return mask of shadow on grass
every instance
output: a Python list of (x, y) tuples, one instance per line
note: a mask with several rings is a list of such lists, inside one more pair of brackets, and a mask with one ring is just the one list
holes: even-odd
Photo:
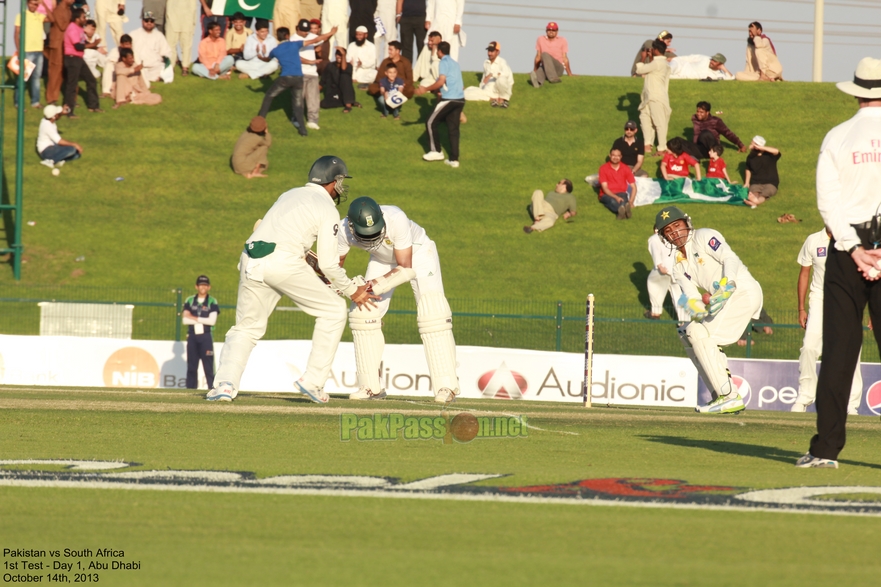
[[(672, 436), (655, 436), (644, 435), (640, 437), (647, 441), (682, 447), (702, 449), (725, 454), (732, 454), (780, 462), (792, 466), (805, 453), (768, 446), (717, 440), (709, 440)], [(847, 460), (839, 460), (840, 463), (854, 466), (858, 466), (876, 469), (881, 469), (881, 464), (863, 462)]]
[(638, 293), (638, 300), (641, 305), (647, 308), (650, 308), (650, 302), (647, 290), (647, 278), (651, 270), (642, 262), (637, 262), (633, 264), (634, 271), (629, 275), (630, 279)]
[[(418, 105), (419, 109), (419, 116), (417, 120), (413, 121), (402, 122), (400, 126), (406, 126), (419, 125), (424, 127), (426, 122), (435, 108), (437, 101), (433, 96), (425, 95), (413, 98), (409, 103)], [(418, 142), (426, 153), (431, 149), (427, 131), (419, 137)], [(449, 141), (444, 141), (444, 135), (441, 136), (442, 149), (449, 150)]]

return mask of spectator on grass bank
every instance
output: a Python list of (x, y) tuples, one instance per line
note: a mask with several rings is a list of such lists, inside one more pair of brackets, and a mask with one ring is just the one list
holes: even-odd
[[(156, 29), (164, 35), (166, 31), (165, 20), (167, 5), (167, 0), (142, 0), (142, 13), (149, 12), (153, 14), (155, 19)], [(178, 0), (171, 0), (172, 4)]]
[(96, 31), (96, 24), (94, 20), (86, 20), (84, 27), (85, 38), (86, 42), (85, 44), (84, 59), (89, 69), (96, 81), (101, 75), (98, 69), (99, 67), (103, 69), (106, 65), (106, 56), (108, 52), (105, 46), (101, 46), (101, 38)]
[[(430, 91), (440, 90), (440, 97), (426, 123), (429, 141), (430, 151), (422, 156), (425, 161), (443, 161), (452, 168), (459, 168), (459, 142), (460, 136), (459, 127), (464, 115), (463, 109), (465, 105), (463, 81), (459, 64), (449, 56), (450, 44), (443, 40), (437, 47), (437, 55), (441, 58), (438, 71), (439, 76), (436, 82), (429, 86), (420, 86), (414, 94), (421, 95)], [(442, 121), (446, 122), (450, 144), (449, 158), (445, 160), (442, 152), (440, 137), (438, 131), (439, 126)]]
[(527, 206), (527, 210), (534, 224), (522, 227), (526, 235), (536, 231), (540, 232), (552, 228), (559, 217), (568, 220), (577, 214), (577, 199), (572, 195), (573, 184), (569, 179), (563, 178), (556, 185), (553, 191), (546, 194), (540, 190), (533, 191), (531, 204)]
[(402, 56), (400, 41), (390, 41), (388, 51), (389, 56), (382, 61), (379, 67), (375, 80), (368, 88), (368, 94), (379, 97), (381, 91), (380, 84), (386, 77), (386, 73), (388, 65), (394, 65), (397, 70), (397, 75), (404, 82), (401, 91), (408, 99), (413, 97), (415, 89), (413, 83), (413, 70), (410, 62)]
[(269, 22), (265, 19), (256, 19), (255, 32), (248, 37), (243, 50), (243, 58), (236, 62), (236, 68), (240, 71), (239, 78), (242, 79), (246, 78), (255, 79), (268, 76), (275, 72), (280, 65), (276, 59), (267, 60), (270, 52), (278, 46), (278, 41), (269, 34)]
[(64, 78), (64, 41), (65, 33), (72, 19), (72, 10), (73, 0), (58, 0), (50, 18), (47, 14), (47, 18), (52, 24), (49, 35), (49, 40), (46, 97), (46, 102), (50, 104), (57, 102), (61, 94), (61, 90)]
[(653, 147), (656, 135), (658, 143), (657, 154), (662, 155), (667, 141), (667, 134), (671, 112), (668, 93), (670, 69), (664, 54), (665, 46), (663, 41), (655, 40), (652, 47), (653, 59), (649, 64), (637, 64), (637, 72), (644, 77), (644, 82), (639, 109), (641, 126), (644, 137), (645, 152), (649, 153)]
[(483, 75), (479, 87), (468, 87), (465, 91), (465, 97), (467, 101), (490, 101), (492, 107), (508, 108), (514, 82), (513, 73), (506, 61), (500, 55), (500, 44), (494, 40), (486, 48), (488, 56), (483, 65)]
[(638, 128), (636, 122), (631, 120), (626, 122), (624, 128), (624, 135), (615, 140), (612, 146), (612, 150), (618, 150), (621, 154), (621, 161), (630, 168), (635, 177), (648, 177), (649, 175), (642, 167), (644, 161), (645, 147), (643, 143), (637, 140), (636, 136)]
[[(319, 19), (321, 17), (323, 0), (300, 0), (300, 18), (305, 19), (310, 21)], [(320, 30), (314, 33), (320, 35)]]
[(729, 81), (734, 80), (734, 76), (725, 66), (727, 59), (723, 54), (717, 53), (711, 57), (697, 54), (693, 55), (677, 56), (668, 61), (671, 68), (671, 79), (688, 79), (718, 81)]
[(428, 34), (428, 42), (419, 54), (417, 62), (414, 68), (414, 79), (419, 80), (420, 86), (428, 86), (434, 84), (438, 76), (438, 70), (440, 59), (437, 55), (437, 46), (443, 40), (441, 34), (435, 31)]
[(599, 200), (607, 209), (616, 214), (618, 220), (632, 218), (632, 205), (637, 193), (637, 188), (634, 175), (628, 166), (622, 163), (622, 153), (613, 147), (609, 154), (609, 161), (602, 165), (599, 171), (599, 181), (600, 187)]
[[(357, 38), (357, 29), (364, 28), (366, 37), (371, 46), (374, 47), (373, 43), (368, 40), (375, 38), (376, 32), (376, 26), (374, 21), (377, 5), (377, 0), (349, 0), (349, 5), (351, 10), (348, 23), (350, 46)], [(350, 56), (352, 52), (350, 47), (348, 52)], [(374, 53), (374, 64), (376, 61), (376, 56)]]
[(712, 105), (706, 101), (699, 101), (696, 106), (696, 113), (692, 116), (693, 132), (693, 141), (685, 144), (686, 151), (697, 159), (708, 159), (710, 148), (719, 143), (720, 135), (724, 136), (738, 147), (739, 152), (746, 152), (747, 148), (735, 133), (728, 128), (721, 118), (710, 114)]
[(137, 61), (144, 65), (143, 74), (147, 82), (154, 82), (161, 79), (164, 83), (172, 83), (174, 78), (173, 64), (170, 58), (174, 56), (163, 34), (155, 29), (155, 19), (152, 13), (145, 12), (142, 19), (142, 26), (131, 33), (133, 48)]
[(211, 288), (209, 277), (201, 274), (196, 281), (196, 294), (188, 297), (184, 304), (182, 315), (182, 323), (188, 326), (187, 333), (187, 361), (188, 365), (186, 381), (187, 389), (198, 389), (198, 368), (201, 361), (209, 389), (213, 388), (214, 376), (214, 353), (212, 332), (220, 311), (218, 301), (208, 294)]
[(230, 72), (235, 62), (233, 56), (228, 54), (225, 40), (220, 35), (220, 25), (216, 22), (208, 24), (208, 35), (200, 41), (198, 52), (198, 63), (194, 64), (192, 68), (193, 74), (210, 80), (223, 79), (230, 80)]
[[(331, 56), (331, 47), (330, 40), (327, 40), (322, 43), (315, 46), (315, 53), (317, 62), (316, 66), (319, 77), (322, 75), (325, 69), (330, 62)], [(310, 33), (316, 36), (320, 36), (322, 24), (318, 18), (309, 20), (310, 26)]]
[(123, 34), (123, 23), (128, 22), (128, 18), (125, 14), (125, 0), (95, 0), (95, 7), (94, 16), (97, 26), (97, 32), (100, 36), (102, 40), (102, 44), (106, 49), (107, 43), (107, 38), (106, 34), (108, 25), (115, 44), (118, 45)]
[[(300, 50), (300, 54), (304, 83), (304, 99), (307, 112), (306, 128), (314, 130), (320, 130), (318, 123), (319, 119), (321, 95), (317, 66), (317, 57), (314, 49), (315, 45), (304, 45)], [(311, 26), (308, 20), (302, 18), (297, 25), (296, 35), (305, 40), (316, 40), (318, 36), (310, 32)]]
[(351, 74), (351, 65), (346, 61), (345, 48), (337, 47), (335, 54), (335, 61), (326, 68), (322, 77), (321, 84), (325, 96), (321, 103), (321, 108), (329, 109), (343, 107), (343, 113), (349, 113), (353, 107), (362, 107), (355, 99), (355, 92)]
[(710, 148), (707, 175), (707, 179), (715, 178), (720, 179), (724, 179), (730, 183), (736, 183), (731, 180), (727, 171), (727, 165), (721, 156), (724, 152), (724, 148), (721, 144), (717, 144)]
[(177, 61), (178, 45), (180, 49), (180, 56), (181, 74), (185, 76), (189, 75), (189, 71), (192, 64), (192, 48), (196, 22), (194, 16), (199, 0), (173, 0), (166, 8), (166, 16), (165, 33), (167, 42), (172, 50), (172, 61)]
[(381, 118), (386, 118), (390, 113), (396, 121), (400, 119), (400, 110), (403, 103), (401, 100), (402, 95), (406, 101), (406, 97), (402, 94), (405, 86), (404, 80), (398, 76), (397, 66), (393, 63), (389, 63), (385, 69), (385, 76), (380, 82), (380, 94), (376, 97), (376, 101), (382, 112)]
[(450, 51), (449, 55), (453, 61), (459, 62), (459, 48), (464, 45), (464, 33), (462, 29), (465, 0), (429, 0), (426, 5), (426, 18), (425, 27), (429, 32), (436, 31), (443, 35), (443, 40), (450, 44)]
[(347, 49), (347, 57), (353, 68), (353, 81), (358, 84), (365, 86), (360, 89), (367, 89), (367, 84), (373, 82), (377, 75), (376, 62), (376, 52), (375, 45), (368, 40), (368, 28), (365, 26), (359, 26), (355, 32), (355, 39), (349, 45)]
[(349, 42), (349, 21), (348, 17), (349, 11), (348, 0), (324, 0), (321, 16), (321, 29), (322, 33), (329, 31), (332, 27), (337, 27), (338, 32), (334, 35), (333, 40), (335, 47), (346, 49)]
[[(402, 54), (409, 62), (414, 63), (414, 55), (418, 57), (422, 53), (427, 30), (424, 24), (426, 20), (426, 0), (397, 0), (396, 19), (400, 25), (400, 41), (402, 45)], [(416, 47), (414, 54), (414, 40)]]
[(536, 42), (536, 53), (533, 70), (530, 74), (530, 79), (533, 87), (540, 87), (546, 81), (553, 83), (560, 83), (564, 70), (571, 78), (573, 74), (568, 59), (568, 43), (566, 39), (558, 36), (559, 27), (556, 22), (550, 22), (546, 27), (546, 35), (538, 38)]
[(103, 112), (100, 107), (96, 81), (83, 58), (86, 46), (85, 39), (85, 34), (82, 27), (85, 23), (86, 19), (83, 9), (79, 8), (72, 11), (72, 20), (65, 32), (64, 41), (65, 89), (65, 102), (64, 111), (70, 118), (76, 118), (75, 111), (79, 81), (85, 81), (87, 92), (86, 104), (90, 112), (98, 113)]
[(162, 97), (151, 92), (141, 74), (142, 65), (136, 63), (132, 49), (123, 48), (119, 50), (120, 60), (114, 65), (115, 73), (114, 99), (115, 103), (113, 107), (115, 109), (124, 104), (128, 103), (136, 105), (159, 105), (162, 101)]
[(636, 77), (642, 74), (637, 74), (637, 64), (648, 64), (653, 61), (652, 48), (654, 41), (659, 40), (665, 44), (664, 54), (676, 51), (670, 45), (672, 41), (673, 35), (664, 29), (658, 35), (655, 39), (649, 39), (644, 42), (637, 54), (634, 60), (631, 70), (631, 76)]
[(41, 164), (51, 168), (63, 166), (65, 161), (77, 159), (81, 157), (83, 149), (79, 144), (65, 140), (61, 136), (57, 127), (57, 120), (61, 117), (63, 110), (60, 106), (48, 105), (43, 110), (43, 118), (40, 123), (36, 145), (36, 149), (41, 159)]
[(746, 160), (746, 166), (744, 186), (749, 189), (747, 202), (753, 209), (778, 193), (779, 177), (777, 167), (777, 162), (782, 155), (778, 149), (766, 145), (766, 140), (761, 136), (755, 136), (750, 145), (750, 152)]
[(681, 137), (674, 137), (667, 142), (667, 150), (661, 162), (661, 172), (664, 179), (668, 181), (682, 177), (690, 177), (689, 166), (694, 168), (696, 180), (701, 180), (701, 169), (697, 160), (684, 151), (686, 143)]
[[(26, 34), (23, 44), (21, 38), (21, 14), (16, 15), (14, 37), (15, 47), (19, 57), (19, 75), (26, 75), (26, 65), (25, 60), (33, 64), (34, 68), (26, 82), (30, 94), (31, 106), (35, 108), (40, 108), (40, 101), (41, 83), (44, 59), (43, 23), (46, 15), (37, 11), (41, 0), (28, 0), (27, 9), (25, 13), (25, 22)], [(17, 106), (18, 95), (15, 91), (13, 95)]]
[(783, 81), (782, 74), (783, 68), (777, 56), (775, 47), (769, 38), (763, 34), (762, 25), (758, 22), (752, 22), (748, 28), (748, 33), (745, 70), (737, 73), (735, 77), (738, 81)]
[(253, 32), (245, 26), (246, 20), (244, 15), (240, 12), (236, 12), (232, 18), (232, 25), (226, 33), (225, 38), (225, 42), (227, 50), (227, 55), (231, 56), (236, 62), (243, 58), (243, 54), (244, 46), (248, 38)]
[(268, 169), (268, 151), (271, 144), (271, 136), (268, 130), (265, 118), (256, 115), (251, 121), (248, 128), (240, 136), (233, 150), (231, 165), (235, 173), (242, 175), (248, 179), (259, 177), (267, 177), (264, 172)]
[[(213, 0), (199, 0), (201, 6), (200, 15), (202, 30), (202, 37), (207, 36), (207, 28), (210, 23), (218, 23), (221, 27), (221, 37), (225, 34), (228, 24), (225, 16), (218, 14), (214, 14), (211, 9), (213, 5)], [(274, 9), (274, 14), (278, 15), (279, 7), (284, 3), (298, 3), (298, 0), (277, 0)], [(285, 26), (276, 17), (276, 27)], [(294, 20), (294, 25), (297, 23)]]
[[(131, 37), (125, 34), (120, 37), (119, 46), (109, 51), (105, 63), (105, 67), (102, 73), (102, 97), (112, 97), (114, 82), (115, 84), (115, 65), (120, 61), (120, 51), (125, 48), (133, 50)], [(150, 84), (145, 80), (146, 85), (149, 89)], [(137, 55), (135, 55), (135, 62), (138, 63)]]
[(397, 26), (397, 12), (396, 10), (397, 0), (378, 0), (374, 18), (377, 28), (373, 41), (376, 47), (377, 53), (377, 60), (382, 59), (382, 55), (387, 51), (388, 42), (398, 41)]

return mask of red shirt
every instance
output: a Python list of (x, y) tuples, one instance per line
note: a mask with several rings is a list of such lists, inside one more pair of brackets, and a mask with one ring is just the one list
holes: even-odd
[(726, 164), (721, 157), (714, 160), (711, 159), (708, 164), (708, 169), (707, 178), (715, 178), (726, 179), (725, 174)]
[(680, 177), (688, 177), (690, 174), (688, 166), (697, 166), (697, 162), (693, 157), (686, 153), (681, 154), (677, 157), (673, 153), (668, 151), (664, 156), (662, 163), (665, 167), (669, 175)]
[(599, 179), (600, 183), (607, 183), (609, 191), (616, 194), (625, 193), (629, 184), (635, 184), (635, 179), (631, 170), (627, 165), (620, 163), (617, 171), (613, 168), (611, 162), (607, 162), (599, 169)]

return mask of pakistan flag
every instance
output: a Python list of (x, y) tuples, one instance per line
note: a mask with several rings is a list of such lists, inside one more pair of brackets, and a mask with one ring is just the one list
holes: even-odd
[(741, 185), (732, 184), (725, 180), (716, 178), (697, 180), (689, 178), (679, 178), (670, 180), (641, 178), (636, 178), (637, 196), (633, 206), (639, 206), (653, 204), (667, 205), (673, 203), (689, 202), (718, 203), (737, 205), (744, 205), (748, 195), (748, 189)]
[(211, 6), (212, 14), (219, 15), (231, 16), (239, 11), (247, 17), (261, 18), (266, 19), (272, 19), (275, 0), (214, 0)]

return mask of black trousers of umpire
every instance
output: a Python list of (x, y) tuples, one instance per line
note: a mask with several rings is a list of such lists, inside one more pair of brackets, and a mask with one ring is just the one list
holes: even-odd
[(100, 105), (97, 90), (97, 83), (95, 78), (92, 74), (83, 58), (75, 56), (64, 56), (65, 81), (64, 102), (73, 115), (77, 100), (78, 85), (81, 80), (86, 82), (87, 93), (86, 102), (88, 108), (92, 110), (98, 109)]
[(188, 335), (187, 340), (187, 368), (186, 385), (187, 389), (198, 389), (198, 366), (201, 361), (206, 378), (208, 389), (213, 388), (214, 376), (214, 358), (213, 339), (210, 331), (199, 335)]
[[(823, 344), (822, 357), (817, 389), (817, 434), (811, 439), (810, 452), (814, 457), (836, 460), (846, 441), (845, 427), (847, 418), (847, 408), (854, 370), (858, 364), (863, 337), (862, 321), (867, 303), (873, 324), (881, 326), (881, 281), (866, 281), (849, 254), (834, 248), (835, 242), (833, 238), (828, 249), (824, 289)], [(867, 231), (857, 230), (865, 247), (868, 240)], [(881, 327), (873, 330), (877, 342), (881, 348)]]
[(275, 97), (286, 90), (290, 89), (291, 93), (291, 102), (293, 117), (299, 125), (299, 134), (306, 137), (307, 131), (305, 126), (304, 109), (304, 80), (302, 76), (280, 76), (267, 91), (263, 101), (258, 115), (265, 118), (269, 112)]
[(446, 121), (450, 142), (449, 161), (459, 161), (460, 116), (465, 104), (465, 100), (446, 100), (440, 99), (426, 123), (431, 151), (442, 152), (441, 143), (438, 128), (442, 121)]

